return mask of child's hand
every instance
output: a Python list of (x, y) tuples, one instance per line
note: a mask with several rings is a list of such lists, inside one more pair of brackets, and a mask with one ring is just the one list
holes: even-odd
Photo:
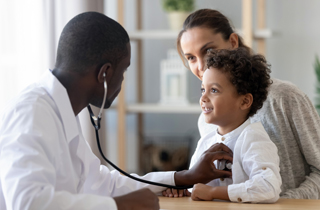
[(170, 188), (165, 189), (167, 190), (162, 191), (162, 195), (166, 197), (181, 197), (185, 196), (190, 197), (191, 195), (191, 193), (186, 189), (179, 190)]
[(198, 184), (194, 185), (191, 197), (193, 200), (198, 201), (204, 200), (209, 201), (215, 199), (225, 200), (230, 201), (228, 193), (228, 187), (226, 186), (219, 186), (213, 187), (203, 184)]
[(196, 201), (200, 201), (204, 200), (209, 201), (215, 199), (212, 196), (212, 192), (214, 188), (210, 186), (203, 184), (198, 184), (194, 185), (192, 193), (191, 198)]

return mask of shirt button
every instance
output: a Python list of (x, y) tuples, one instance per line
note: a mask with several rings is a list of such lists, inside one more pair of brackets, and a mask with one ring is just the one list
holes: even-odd
[(224, 178), (220, 178), (220, 181), (224, 181)]
[(240, 198), (236, 199), (239, 201), (237, 202), (242, 202), (242, 199)]
[(263, 167), (262, 170), (266, 170), (266, 167)]
[(223, 137), (222, 136), (221, 141), (224, 141), (225, 139), (225, 137)]

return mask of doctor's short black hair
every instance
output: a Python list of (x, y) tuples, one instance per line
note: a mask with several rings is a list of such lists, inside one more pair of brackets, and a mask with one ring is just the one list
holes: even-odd
[(88, 67), (96, 66), (99, 67), (108, 62), (117, 67), (118, 62), (128, 54), (127, 45), (129, 41), (129, 36), (123, 27), (117, 22), (101, 13), (95, 12), (86, 12), (76, 16), (67, 23), (62, 32), (59, 40), (56, 63), (55, 68), (66, 67), (70, 70), (75, 72), (84, 73)]
[(236, 89), (239, 95), (244, 95), (248, 93), (251, 93), (253, 97), (253, 102), (247, 117), (253, 116), (263, 105), (263, 102), (267, 99), (268, 91), (269, 86), (272, 84), (272, 80), (270, 78), (270, 72), (271, 74), (270, 65), (266, 61), (265, 57), (259, 54), (253, 55), (245, 49), (240, 47), (234, 50), (216, 50), (208, 51), (206, 59), (206, 64), (207, 68), (214, 68), (222, 72), (227, 74), (231, 82)]

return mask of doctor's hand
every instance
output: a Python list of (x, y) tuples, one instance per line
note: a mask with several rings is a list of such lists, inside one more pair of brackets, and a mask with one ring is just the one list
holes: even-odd
[(157, 195), (153, 193), (150, 189), (145, 188), (122, 196), (117, 197), (113, 197), (117, 205), (118, 210), (124, 210), (128, 209), (135, 210), (145, 210), (149, 209), (153, 210), (157, 210), (160, 208), (159, 204), (159, 200)]
[(180, 171), (175, 173), (174, 176), (176, 186), (187, 185), (191, 185), (199, 183), (207, 183), (212, 180), (219, 178), (228, 178), (232, 176), (231, 171), (217, 170), (213, 162), (216, 160), (220, 160), (222, 159), (229, 160), (231, 163), (233, 160), (233, 154), (232, 150), (225, 145), (221, 143), (216, 143), (203, 153), (199, 159), (193, 166), (193, 167), (188, 170)]
[(190, 197), (191, 195), (191, 193), (186, 189), (182, 189), (176, 190), (178, 189), (167, 188), (166, 190), (162, 191), (162, 195), (166, 197), (172, 197), (176, 198), (177, 197), (181, 197), (185, 196)]

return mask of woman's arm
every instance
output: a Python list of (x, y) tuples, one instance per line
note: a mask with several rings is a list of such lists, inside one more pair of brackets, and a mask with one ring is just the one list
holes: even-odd
[(276, 145), (279, 151), (280, 161), (280, 173), (283, 181), (281, 197), (300, 199), (320, 199), (320, 119), (312, 103), (308, 97), (294, 85), (290, 83), (274, 79), (274, 83), (270, 87), (268, 98), (265, 102), (261, 110), (253, 117), (253, 121), (260, 121), (269, 135), (271, 139)]
[[(298, 185), (296, 188), (285, 190), (282, 197), (298, 199), (320, 199), (320, 126), (320, 118), (309, 98), (305, 95), (302, 97), (296, 95), (289, 107), (290, 111), (289, 120), (296, 142), (292, 142), (291, 144), (287, 144), (288, 146), (293, 145), (297, 148), (299, 148), (297, 153), (289, 153), (290, 164), (294, 170), (295, 177), (295, 181), (298, 181)], [(298, 179), (298, 176), (303, 177), (303, 181)], [(300, 169), (305, 168), (305, 171)]]

